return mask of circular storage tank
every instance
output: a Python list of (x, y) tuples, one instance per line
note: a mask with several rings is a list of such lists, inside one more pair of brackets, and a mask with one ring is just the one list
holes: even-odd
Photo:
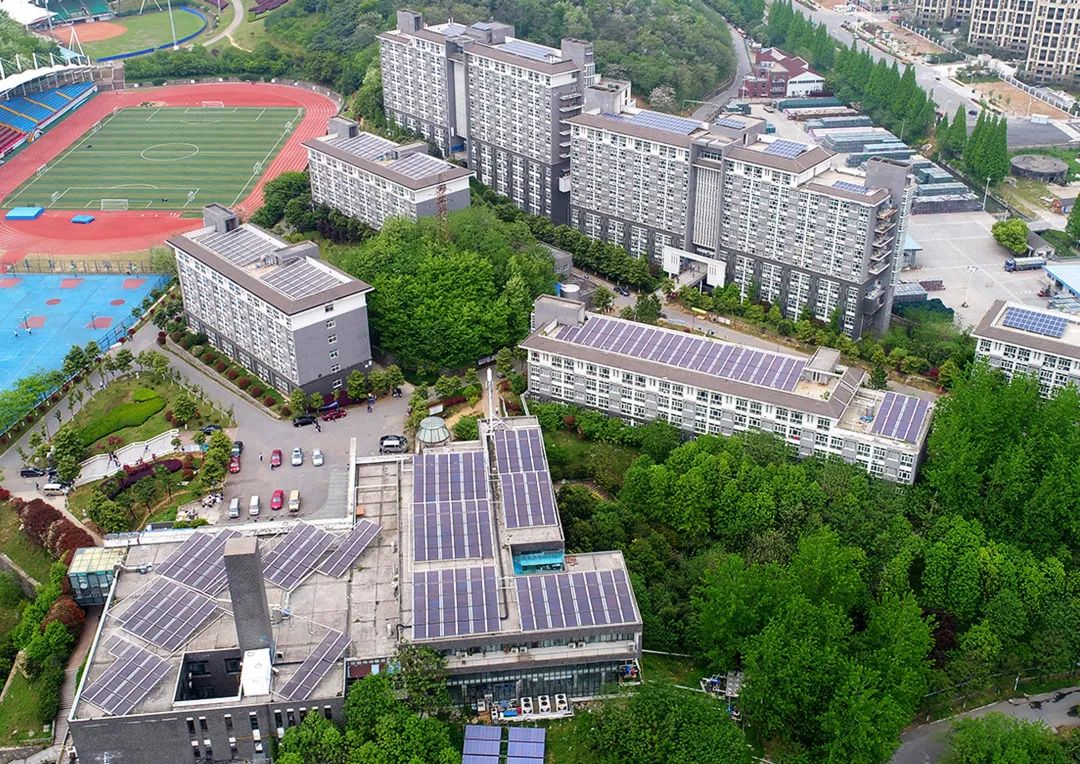
[(560, 285), (561, 296), (567, 299), (577, 301), (581, 301), (581, 289), (579, 285), (570, 283)]
[(1036, 154), (1026, 154), (1013, 157), (1010, 162), (1012, 174), (1018, 177), (1038, 180), (1043, 182), (1064, 183), (1068, 173), (1068, 165), (1063, 161), (1051, 156)]

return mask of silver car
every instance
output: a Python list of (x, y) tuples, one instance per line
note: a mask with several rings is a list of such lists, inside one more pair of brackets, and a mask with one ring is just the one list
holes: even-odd
[(323, 453), (321, 449), (315, 448), (312, 452), (312, 465), (318, 467), (324, 465), (324, 457)]
[(296, 447), (292, 450), (291, 457), (291, 462), (292, 466), (299, 466), (303, 464), (304, 455), (301, 447)]

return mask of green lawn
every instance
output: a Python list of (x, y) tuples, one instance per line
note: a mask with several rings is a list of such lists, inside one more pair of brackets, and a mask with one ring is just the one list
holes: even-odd
[(303, 113), (302, 109), (217, 107), (153, 108), (148, 106), (123, 109), (106, 118), (57, 159), (49, 163), (46, 170), (29, 179), (4, 202), (5, 206), (38, 205), (56, 209), (95, 211), (102, 209), (104, 199), (107, 209), (199, 210), (203, 204), (214, 202), (232, 206), (246, 196), (288, 138)]
[[(133, 375), (118, 378), (88, 400), (74, 418), (74, 426), (79, 429), (119, 405), (133, 401), (134, 390), (148, 388), (160, 394), (166, 401), (165, 407), (138, 426), (124, 428), (112, 434), (122, 438), (123, 444), (144, 441), (174, 427), (165, 419), (165, 413), (171, 409), (173, 400), (182, 389), (175, 384), (158, 382), (151, 375), (144, 373), (138, 379)], [(198, 408), (203, 417), (189, 424), (189, 428), (201, 427), (209, 423), (228, 425), (225, 415), (207, 402), (200, 402)], [(98, 439), (88, 450), (91, 455), (106, 452), (109, 448), (107, 442), (109, 435)]]
[(698, 688), (700, 679), (706, 676), (706, 671), (690, 658), (649, 654), (643, 654), (641, 661), (642, 676), (644, 680), (650, 682), (663, 682), (687, 687)]
[(9, 504), (0, 502), (0, 552), (4, 553), (29, 575), (40, 582), (47, 581), (53, 560), (45, 550), (31, 542), (19, 529), (19, 518)]
[(38, 698), (36, 690), (20, 672), (15, 671), (3, 702), (0, 706), (0, 745), (16, 745), (25, 740), (39, 738), (46, 734), (36, 717), (38, 704)]
[[(115, 19), (111, 22), (124, 26), (127, 30), (124, 34), (101, 41), (82, 43), (87, 55), (93, 58), (99, 58), (138, 51), (159, 46), (174, 40), (168, 11), (155, 11), (139, 15), (127, 16)], [(172, 9), (172, 19), (177, 40), (198, 32), (202, 27), (205, 21), (195, 14), (177, 9)]]

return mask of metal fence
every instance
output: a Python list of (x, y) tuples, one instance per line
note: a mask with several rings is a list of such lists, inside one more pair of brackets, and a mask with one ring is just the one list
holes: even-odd
[(26, 257), (17, 262), (4, 264), (4, 272), (11, 274), (23, 273), (72, 274), (147, 275), (163, 278), (160, 274), (151, 274), (152, 266), (148, 258), (83, 259), (35, 257)]

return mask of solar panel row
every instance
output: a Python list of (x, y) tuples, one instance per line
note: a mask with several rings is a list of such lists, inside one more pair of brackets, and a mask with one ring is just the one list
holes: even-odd
[(169, 666), (165, 661), (155, 655), (124, 640), (110, 641), (109, 651), (118, 658), (105, 669), (100, 676), (87, 684), (83, 691), (82, 698), (108, 713), (119, 716), (126, 715), (154, 689), (169, 674)]
[(547, 467), (543, 439), (538, 427), (494, 431), (493, 438), (503, 506), (507, 527), (513, 528), (558, 524), (553, 487)]
[(300, 523), (290, 530), (267, 556), (264, 562), (264, 575), (266, 580), (286, 590), (292, 590), (308, 575), (313, 571), (319, 559), (334, 544), (335, 536), (309, 523)]
[(765, 154), (787, 158), (795, 158), (810, 148), (807, 145), (792, 141), (782, 139), (771, 142), (764, 151)]
[(915, 443), (930, 409), (930, 404), (926, 401), (910, 396), (890, 392), (885, 394), (883, 402), (873, 420), (872, 433)]
[(619, 569), (522, 576), (515, 579), (523, 632), (636, 623), (638, 619), (629, 583), (624, 570)]
[(717, 341), (643, 325), (628, 321), (593, 316), (581, 326), (573, 325), (560, 327), (556, 335), (557, 339), (581, 346), (589, 347), (741, 382), (787, 391), (795, 390), (805, 366), (805, 360), (754, 349), (740, 347)]
[(341, 542), (338, 548), (320, 566), (319, 571), (329, 576), (336, 577), (342, 576), (362, 554), (375, 539), (380, 529), (378, 525), (366, 519), (360, 519)]
[(539, 743), (544, 743), (546, 739), (546, 729), (539, 727), (509, 727), (509, 741), (517, 741)]
[(413, 556), (416, 561), (481, 558), (492, 557), (492, 515), (482, 451), (435, 454), (427, 453), (414, 457), (413, 516)]
[(837, 181), (832, 184), (833, 187), (837, 189), (851, 192), (865, 195), (869, 193), (869, 190), (863, 185), (845, 181)]
[(224, 559), (224, 549), (228, 539), (242, 535), (235, 531), (228, 529), (220, 533), (198, 532), (193, 534), (155, 570), (162, 575), (210, 595), (215, 595), (226, 586), (226, 575)]
[(495, 566), (478, 566), (464, 569), (449, 569), (414, 572), (413, 579), (414, 641), (464, 635), (497, 632), (500, 628)]
[(333, 667), (344, 653), (351, 641), (346, 635), (336, 630), (330, 630), (327, 634), (278, 693), (287, 700), (303, 700), (310, 697), (319, 683)]
[(165, 578), (157, 578), (144, 593), (117, 618), (124, 630), (169, 651), (176, 651), (182, 646), (211, 619), (219, 615), (222, 611), (212, 599)]
[(1055, 338), (1061, 338), (1067, 327), (1067, 321), (1064, 317), (1050, 315), (1043, 313), (1010, 306), (1005, 309), (1005, 313), (1002, 323), (1005, 327), (1017, 329)]

